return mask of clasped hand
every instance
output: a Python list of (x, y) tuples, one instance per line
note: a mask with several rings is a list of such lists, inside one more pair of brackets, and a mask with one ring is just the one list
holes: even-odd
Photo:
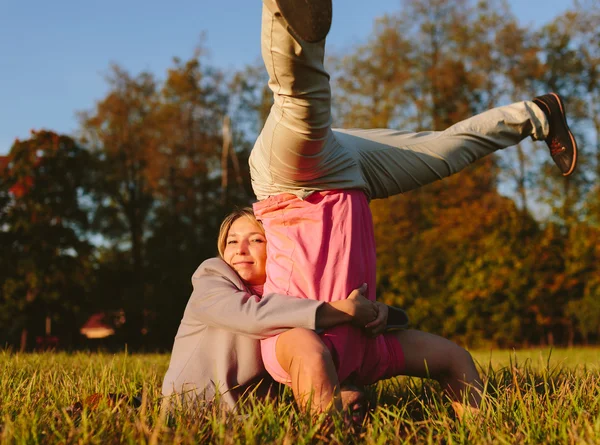
[(369, 336), (376, 336), (384, 332), (387, 324), (388, 310), (387, 305), (376, 301), (372, 301), (366, 298), (367, 285), (363, 284), (360, 288), (356, 289), (347, 297), (352, 302), (354, 310), (353, 313), (353, 324), (364, 329)]

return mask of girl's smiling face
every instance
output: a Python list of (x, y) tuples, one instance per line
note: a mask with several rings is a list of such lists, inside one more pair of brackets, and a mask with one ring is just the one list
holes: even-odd
[(263, 285), (266, 280), (266, 260), (267, 256), (266, 247), (266, 239), (260, 227), (254, 222), (246, 217), (239, 217), (232, 224), (227, 235), (225, 248), (223, 254), (223, 258), (239, 275), (245, 283), (252, 286)]

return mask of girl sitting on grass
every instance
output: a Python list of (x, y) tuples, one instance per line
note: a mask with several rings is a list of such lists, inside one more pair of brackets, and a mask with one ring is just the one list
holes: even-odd
[[(293, 333), (292, 337), (304, 339), (294, 344), (295, 359), (292, 376), (292, 389), (299, 405), (304, 408), (308, 402), (306, 395), (311, 394), (314, 399), (313, 412), (322, 412), (333, 400), (333, 407), (338, 410), (355, 402), (356, 391), (341, 392), (334, 357), (313, 330), (353, 324), (368, 338), (400, 338), (411, 356), (405, 360), (409, 363), (421, 363), (419, 370), (424, 368), (427, 361), (431, 377), (436, 378), (453, 394), (459, 394), (465, 383), (476, 381), (477, 373), (469, 354), (457, 345), (440, 337), (413, 330), (382, 334), (387, 328), (388, 307), (381, 303), (367, 300), (363, 295), (365, 288), (353, 290), (348, 297), (342, 296), (329, 303), (277, 294), (263, 294), (263, 286), (266, 280), (267, 243), (262, 225), (255, 219), (251, 209), (243, 209), (227, 216), (221, 226), (218, 241), (219, 258), (212, 258), (202, 263), (192, 277), (193, 290), (175, 340), (169, 368), (164, 379), (162, 391), (165, 396), (177, 394), (187, 401), (211, 400), (217, 395), (223, 403), (233, 408), (251, 385), (265, 379), (265, 370), (261, 358), (259, 339), (284, 332)], [(404, 324), (406, 319), (402, 311), (392, 309), (394, 327)], [(263, 395), (268, 391), (268, 385), (259, 385), (256, 394)], [(408, 375), (426, 375), (425, 371)]]
[[(219, 258), (208, 259), (201, 264), (192, 276), (193, 291), (186, 308), (175, 340), (169, 367), (164, 379), (162, 393), (166, 396), (178, 394), (188, 401), (211, 400), (218, 394), (222, 403), (234, 409), (241, 396), (253, 385), (265, 380), (271, 381), (262, 363), (259, 340), (292, 328), (321, 329), (352, 322), (368, 330), (371, 336), (381, 333), (386, 326), (387, 306), (364, 298), (365, 286), (328, 303), (276, 294), (263, 295), (263, 285), (265, 281), (266, 240), (262, 226), (255, 218), (250, 207), (232, 213), (225, 218), (221, 226), (218, 241)], [(304, 361), (303, 366), (307, 367), (303, 384), (319, 386), (313, 380), (313, 369), (322, 369), (320, 357), (311, 350), (303, 353)], [(354, 403), (358, 396), (355, 390), (347, 390), (344, 395), (348, 403)], [(257, 395), (266, 395), (268, 384), (258, 385)], [(318, 398), (324, 396), (317, 391)]]

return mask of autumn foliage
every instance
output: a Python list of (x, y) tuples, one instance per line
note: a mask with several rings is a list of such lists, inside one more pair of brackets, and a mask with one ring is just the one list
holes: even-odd
[[(327, 65), (332, 74), (335, 126), (368, 128), (383, 127), (414, 131), (439, 130), (488, 108), (555, 90), (566, 98), (572, 127), (580, 142), (580, 165), (575, 175), (565, 180), (552, 165), (544, 145), (527, 141), (490, 157), (452, 177), (407, 194), (371, 203), (378, 246), (378, 297), (386, 302), (404, 307), (411, 316), (413, 326), (454, 339), (468, 346), (496, 345), (504, 347), (597, 342), (600, 338), (600, 15), (597, 1), (581, 1), (565, 14), (538, 28), (519, 23), (503, 1), (405, 0), (398, 13), (379, 18), (366, 41), (342, 54), (331, 54)], [(209, 65), (201, 49), (185, 62), (176, 58), (162, 81), (149, 71), (134, 75), (115, 65), (108, 78), (109, 92), (91, 109), (81, 113), (78, 139), (45, 131), (33, 132), (29, 140), (17, 141), (0, 164), (0, 340), (10, 344), (32, 347), (31, 338), (23, 343), (23, 332), (43, 335), (44, 319), (51, 319), (64, 347), (79, 346), (75, 329), (92, 313), (123, 311), (127, 320), (116, 336), (131, 348), (169, 349), (191, 289), (188, 279), (201, 261), (216, 254), (215, 241), (221, 218), (235, 206), (253, 202), (246, 158), (271, 104), (263, 69), (259, 65), (227, 73)]]

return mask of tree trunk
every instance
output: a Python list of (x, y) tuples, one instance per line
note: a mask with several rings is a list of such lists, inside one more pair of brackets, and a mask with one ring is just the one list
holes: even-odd
[(145, 287), (143, 272), (142, 232), (139, 222), (139, 216), (136, 209), (132, 210), (135, 215), (134, 219), (131, 223), (132, 255), (132, 262), (133, 274), (132, 278), (133, 284), (132, 289), (132, 293), (129, 297), (125, 307), (126, 317), (126, 339), (129, 347), (135, 350), (139, 349), (142, 345), (142, 330), (144, 327), (144, 312), (146, 308)]
[(21, 333), (20, 344), (20, 352), (25, 352), (27, 348), (27, 344), (28, 332), (27, 328), (23, 328)]
[(575, 330), (572, 323), (569, 323), (568, 332), (568, 347), (571, 348), (572, 348), (574, 344)]
[[(27, 350), (28, 336), (28, 327), (26, 326), (30, 324), (30, 318), (28, 314), (25, 319), (25, 327), (22, 329), (20, 341), (20, 352), (24, 352)], [(29, 309), (31, 304), (35, 299), (37, 292), (29, 288), (26, 295), (27, 308), (26, 310), (29, 314)]]
[(227, 203), (228, 187), (228, 166), (229, 152), (231, 148), (231, 143), (230, 120), (229, 116), (225, 115), (222, 126), (222, 136), (223, 138), (221, 158), (221, 185), (222, 189), (221, 204), (225, 207)]

